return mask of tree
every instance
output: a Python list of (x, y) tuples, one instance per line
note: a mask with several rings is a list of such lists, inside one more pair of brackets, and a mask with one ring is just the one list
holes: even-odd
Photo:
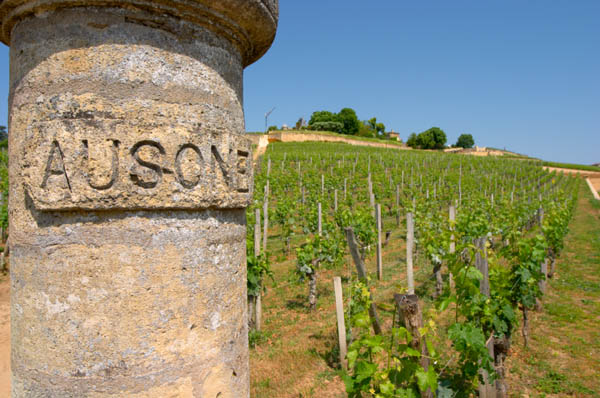
[(372, 130), (374, 131), (374, 135), (377, 136), (382, 135), (385, 131), (385, 125), (382, 123), (378, 123), (376, 117), (372, 117), (374, 118), (369, 119), (365, 124)]
[(407, 145), (414, 148), (427, 149), (443, 149), (446, 143), (447, 138), (444, 131), (437, 127), (433, 127), (417, 135), (414, 132), (410, 135), (407, 141)]
[(365, 137), (374, 137), (376, 136), (376, 132), (375, 130), (371, 128), (369, 121), (363, 121), (359, 123), (359, 130), (357, 134), (358, 136)]
[(374, 117), (370, 119), (364, 123), (369, 126), (372, 130), (376, 130), (376, 128), (377, 122), (376, 117)]
[(316, 123), (335, 122), (340, 122), (337, 115), (329, 111), (317, 111), (313, 112), (309, 121), (309, 126), (311, 126)]
[[(377, 121), (376, 116), (366, 121), (360, 121), (354, 109), (350, 108), (343, 108), (337, 113), (333, 113), (329, 111), (316, 111), (312, 113), (308, 126), (312, 130), (334, 131), (349, 135), (357, 135), (367, 137), (375, 137), (384, 135), (385, 129), (385, 125)], [(341, 123), (342, 129), (337, 129), (337, 123)]]
[(446, 135), (442, 130), (437, 127), (433, 127), (419, 134), (416, 138), (416, 147), (423, 149), (442, 149), (446, 142)]
[(0, 141), (8, 138), (8, 134), (7, 131), (6, 126), (0, 125)]
[(357, 116), (355, 111), (350, 108), (344, 108), (337, 114), (338, 120), (336, 120), (343, 124), (343, 128), (342, 132), (343, 134), (356, 135), (358, 132), (360, 127), (359, 125), (360, 123)]
[(413, 132), (409, 136), (406, 143), (409, 147), (415, 148), (418, 146), (417, 139), (417, 134)]
[(473, 147), (475, 143), (472, 135), (470, 134), (461, 134), (458, 138), (458, 139), (455, 145), (457, 147), (467, 148), (471, 148)]
[(311, 130), (316, 131), (327, 131), (341, 133), (343, 128), (343, 124), (339, 122), (316, 122), (311, 125)]
[(447, 139), (444, 131), (437, 127), (433, 127), (418, 135), (421, 137), (422, 147), (424, 149), (443, 149), (446, 143)]

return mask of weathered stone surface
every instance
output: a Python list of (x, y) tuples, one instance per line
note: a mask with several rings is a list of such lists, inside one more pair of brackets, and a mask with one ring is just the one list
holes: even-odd
[(246, 298), (245, 210), (252, 188), (248, 142), (243, 138), (242, 67), (257, 59), (270, 46), (276, 28), (277, 0), (172, 1), (128, 0), (4, 0), (0, 5), (1, 39), (11, 46), (9, 167), (10, 189), (12, 397), (247, 397), (249, 393)]
[(108, 209), (192, 209), (213, 207), (222, 208), (246, 207), (251, 198), (251, 168), (250, 147), (248, 142), (234, 134), (210, 134), (170, 125), (130, 123), (126, 120), (102, 119), (60, 119), (31, 124), (26, 131), (25, 138), (27, 145), (21, 159), (21, 170), (27, 190), (36, 208), (41, 210)]
[(218, 36), (226, 39), (234, 45), (243, 58), (243, 67), (259, 59), (269, 48), (274, 38), (278, 20), (278, 0), (107, 0), (3, 0), (0, 6), (0, 19), (2, 26), (0, 33), (0, 40), (7, 44), (11, 42), (13, 28), (22, 20), (34, 15), (43, 17), (52, 11), (62, 8), (90, 7), (119, 8), (129, 16), (131, 22), (172, 31), (178, 21), (185, 21), (212, 31)]
[[(212, 387), (206, 380), (217, 378), (228, 389), (220, 391), (224, 397), (248, 396), (248, 365), (245, 308), (245, 215), (243, 210), (227, 211), (216, 210), (201, 212), (147, 212), (74, 215), (55, 218), (57, 223), (44, 226), (43, 232), (27, 237), (20, 233), (13, 235), (20, 241), (12, 247), (13, 264), (20, 265), (11, 269), (12, 291), (12, 364), (14, 397), (115, 397), (138, 396), (157, 397), (171, 396), (205, 397), (201, 392)], [(152, 389), (171, 392), (163, 395), (151, 393)], [(186, 390), (186, 394), (174, 394), (179, 389)]]

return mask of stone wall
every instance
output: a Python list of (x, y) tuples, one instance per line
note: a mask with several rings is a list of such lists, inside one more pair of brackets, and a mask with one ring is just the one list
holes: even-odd
[(305, 133), (283, 132), (270, 132), (268, 136), (269, 142), (305, 142), (309, 141), (316, 142), (328, 142), (345, 143), (351, 145), (374, 147), (383, 148), (397, 149), (410, 150), (411, 148), (401, 145), (390, 144), (366, 141), (342, 137), (318, 134), (319, 133)]
[(266, 139), (268, 140), (268, 135), (266, 134), (248, 133), (244, 135), (252, 144), (257, 146), (261, 143), (260, 142)]

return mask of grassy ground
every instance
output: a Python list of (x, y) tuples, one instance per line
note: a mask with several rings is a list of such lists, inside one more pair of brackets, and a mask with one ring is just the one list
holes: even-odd
[(534, 314), (531, 323), (532, 340), (529, 349), (523, 348), (521, 335), (513, 337), (513, 348), (509, 356), (507, 366), (510, 397), (600, 397), (600, 202), (593, 200), (587, 187), (582, 186), (578, 206), (565, 243), (565, 248), (557, 264), (557, 273), (551, 281), (543, 303), (543, 311)]

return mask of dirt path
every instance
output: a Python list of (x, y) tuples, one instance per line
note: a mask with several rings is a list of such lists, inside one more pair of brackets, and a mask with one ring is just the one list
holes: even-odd
[(580, 170), (572, 169), (560, 168), (544, 166), (543, 168), (546, 170), (551, 171), (556, 171), (561, 172), (567, 174), (579, 174), (585, 177), (589, 177), (594, 179), (596, 178), (600, 178), (600, 172), (596, 171), (592, 171)]
[(0, 397), (10, 397), (10, 288), (8, 276), (0, 275)]
[(596, 191), (600, 193), (600, 177), (596, 177), (598, 178), (589, 178)]
[(510, 397), (600, 397), (600, 387), (599, 382), (600, 369), (600, 202), (593, 200), (586, 184), (582, 184), (578, 206), (570, 226), (570, 232), (565, 239), (565, 248), (557, 263), (557, 273), (551, 281), (543, 303), (543, 312), (534, 313), (531, 323), (532, 340), (530, 349), (524, 349), (521, 335), (513, 336), (513, 346), (507, 362)]

